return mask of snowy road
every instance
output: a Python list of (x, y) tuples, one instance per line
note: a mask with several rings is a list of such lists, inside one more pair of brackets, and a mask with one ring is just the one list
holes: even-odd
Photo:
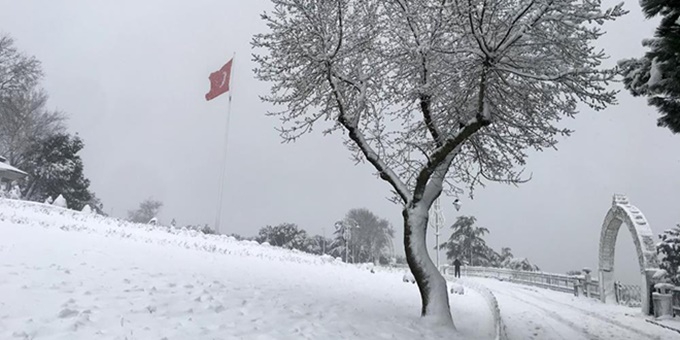
[(608, 339), (627, 340), (657, 339), (662, 340), (680, 339), (680, 334), (659, 327), (646, 322), (639, 309), (615, 305), (605, 305), (593, 299), (575, 297), (569, 294), (504, 282), (492, 279), (473, 278), (473, 280), (490, 288), (494, 293), (499, 303), (502, 317), (506, 325), (508, 338), (512, 340), (527, 339), (610, 340)]

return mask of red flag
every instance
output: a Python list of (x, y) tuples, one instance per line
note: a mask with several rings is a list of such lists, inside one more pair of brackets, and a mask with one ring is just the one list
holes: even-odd
[(229, 61), (219, 70), (210, 74), (209, 78), (211, 85), (210, 91), (205, 95), (206, 100), (208, 101), (215, 98), (220, 95), (229, 91), (229, 85), (230, 81), (233, 58)]

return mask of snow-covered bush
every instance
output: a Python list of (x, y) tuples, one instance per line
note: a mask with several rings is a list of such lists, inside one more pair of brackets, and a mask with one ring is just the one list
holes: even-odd
[(66, 201), (64, 197), (60, 194), (54, 201), (52, 204), (53, 205), (64, 208), (68, 208), (67, 202)]
[[(202, 225), (204, 226), (196, 225), (187, 225), (183, 227), (184, 229), (196, 231), (205, 234), (217, 234), (216, 231), (206, 224)], [(240, 238), (236, 238), (237, 240)]]
[(45, 199), (44, 204), (48, 204), (51, 205), (54, 201), (52, 197), (50, 196), (49, 196)]
[(81, 211), (82, 212), (85, 214), (92, 214), (92, 210), (90, 206), (87, 204), (86, 204)]
[(22, 198), (21, 190), (18, 184), (14, 183), (9, 191), (9, 198), (17, 200)]
[(668, 277), (673, 284), (680, 285), (680, 270), (678, 270), (680, 266), (680, 224), (671, 229), (665, 230), (663, 234), (659, 235), (660, 241), (656, 247), (661, 260), (660, 268), (666, 271)]

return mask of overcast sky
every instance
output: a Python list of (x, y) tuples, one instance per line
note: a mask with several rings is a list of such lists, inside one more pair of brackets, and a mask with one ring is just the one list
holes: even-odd
[[(50, 95), (49, 106), (69, 113), (69, 131), (78, 133), (86, 142), (82, 155), (92, 190), (103, 200), (106, 212), (122, 218), (144, 198), (152, 197), (165, 202), (160, 218), (167, 224), (173, 217), (181, 224), (213, 223), (215, 217), (219, 166), (223, 150), (227, 108), (226, 95), (207, 103), (203, 97), (209, 87), (208, 74), (220, 68), (235, 52), (232, 117), (230, 123), (224, 211), (225, 232), (252, 235), (266, 225), (292, 221), (313, 234), (332, 231), (334, 225), (350, 208), (365, 207), (392, 222), (397, 232), (396, 249), (403, 254), (401, 208), (387, 201), (390, 186), (374, 177), (369, 164), (354, 165), (339, 135), (325, 137), (318, 131), (293, 144), (281, 144), (275, 119), (264, 114), (272, 108), (257, 97), (268, 92), (268, 85), (254, 80), (250, 43), (253, 34), (266, 30), (258, 16), (271, 5), (266, 0), (194, 1), (145, 0), (141, 1), (22, 1), (0, 0), (0, 31), (14, 36), (18, 48), (41, 59), (46, 75), (43, 85)], [(531, 182), (517, 187), (495, 184), (477, 190), (473, 201), (464, 196), (461, 212), (454, 211), (449, 197), (444, 200), (445, 216), (450, 223), (460, 214), (476, 216), (479, 224), (490, 229), (489, 243), (496, 248), (510, 246), (516, 256), (527, 257), (547, 271), (562, 272), (587, 266), (596, 269), (600, 229), (614, 193), (624, 193), (646, 216), (656, 234), (680, 222), (680, 137), (656, 126), (657, 113), (644, 100), (622, 92), (618, 95), (619, 104), (600, 113), (587, 109), (565, 124), (576, 131), (572, 137), (561, 140), (558, 151), (531, 152), (526, 171), (534, 174)], [(637, 1), (627, 1), (625, 7), (632, 13), (605, 28), (609, 32), (599, 43), (612, 57), (610, 61), (642, 55), (641, 39), (651, 37), (656, 21), (644, 21)], [(630, 234), (625, 230), (619, 234), (616, 271), (629, 282), (638, 269)]]

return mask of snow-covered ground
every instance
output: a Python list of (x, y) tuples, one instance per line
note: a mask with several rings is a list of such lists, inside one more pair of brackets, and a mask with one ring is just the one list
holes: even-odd
[(489, 279), (469, 278), (461, 280), (465, 293), (449, 295), (457, 331), (434, 328), (419, 317), (420, 299), (415, 285), (402, 282), (403, 270), (378, 269), (374, 274), (367, 269), (316, 256), (248, 242), (238, 242), (231, 238), (136, 224), (39, 204), (0, 199), (0, 339), (371, 339), (494, 339), (495, 321), (490, 307), (489, 292), (477, 293), (481, 285), (487, 287), (496, 297), (508, 339), (680, 339), (680, 334), (646, 322), (639, 309), (603, 304), (591, 299)]
[[(596, 300), (548, 290), (499, 281), (495, 279), (471, 278), (469, 280), (477, 282), (491, 289), (498, 301), (509, 339), (566, 339), (570, 340), (591, 339), (605, 339), (628, 340), (656, 339), (663, 340), (680, 339), (680, 333), (675, 332), (647, 322), (639, 309), (610, 304), (603, 304)], [(680, 322), (674, 320), (669, 323), (676, 328), (680, 328)]]
[(452, 311), (457, 328), (455, 332), (434, 328), (419, 318), (420, 301), (416, 285), (402, 282), (403, 271), (370, 271), (315, 256), (247, 242), (238, 242), (230, 238), (139, 225), (43, 205), (0, 199), (0, 339), (326, 339), (491, 339), (493, 335), (493, 319), (483, 297), (467, 289), (464, 295), (451, 295)]

